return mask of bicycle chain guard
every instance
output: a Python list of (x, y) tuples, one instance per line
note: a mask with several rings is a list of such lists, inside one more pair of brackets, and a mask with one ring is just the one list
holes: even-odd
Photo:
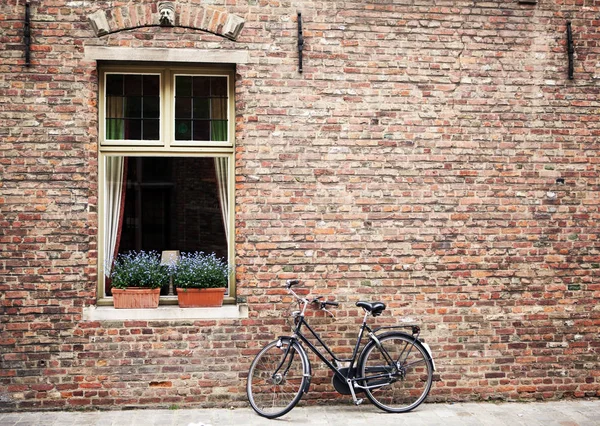
[[(337, 392), (343, 395), (352, 395), (351, 391), (347, 382), (339, 378), (337, 374), (333, 374), (332, 383), (334, 387)], [(349, 368), (342, 368), (338, 370), (345, 376), (347, 376)], [(363, 390), (359, 388), (355, 388), (355, 394), (363, 393)]]

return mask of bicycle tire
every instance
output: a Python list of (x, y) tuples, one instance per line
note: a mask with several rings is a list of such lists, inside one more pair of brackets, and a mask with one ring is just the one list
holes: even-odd
[[(411, 411), (423, 402), (427, 396), (432, 386), (434, 368), (428, 352), (420, 342), (411, 336), (400, 332), (390, 332), (377, 336), (383, 350), (372, 340), (367, 344), (361, 354), (359, 361), (360, 378), (376, 375), (385, 375), (389, 376), (364, 380), (362, 384), (368, 388), (364, 390), (367, 397), (375, 405), (384, 411), (397, 413)], [(383, 348), (395, 362), (395, 366), (386, 361)]]
[(247, 395), (251, 406), (261, 416), (272, 419), (279, 417), (287, 413), (298, 403), (306, 389), (310, 375), (308, 364), (308, 358), (298, 343), (284, 340), (268, 343), (257, 355), (250, 366), (247, 382)]

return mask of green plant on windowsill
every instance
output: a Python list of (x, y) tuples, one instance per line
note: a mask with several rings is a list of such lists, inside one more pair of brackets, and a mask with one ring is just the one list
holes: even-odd
[(167, 267), (161, 264), (159, 254), (153, 251), (149, 252), (141, 251), (132, 251), (124, 254), (119, 254), (114, 262), (110, 275), (112, 286), (113, 288), (122, 289), (134, 287), (139, 287), (156, 289), (169, 284), (169, 271)]

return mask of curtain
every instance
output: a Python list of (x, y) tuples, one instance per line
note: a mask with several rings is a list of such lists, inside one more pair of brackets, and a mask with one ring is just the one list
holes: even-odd
[(228, 182), (227, 176), (228, 174), (228, 158), (224, 157), (215, 157), (215, 166), (218, 190), (220, 204), (227, 243), (229, 240), (229, 212), (228, 189), (227, 190)]
[(105, 221), (104, 244), (105, 276), (109, 275), (112, 268), (113, 261), (117, 253), (122, 226), (125, 194), (127, 158), (118, 156), (106, 156), (105, 187)]
[(125, 139), (124, 110), (124, 98), (119, 96), (106, 96), (106, 114), (107, 118), (105, 119), (106, 129), (106, 140), (116, 140)]

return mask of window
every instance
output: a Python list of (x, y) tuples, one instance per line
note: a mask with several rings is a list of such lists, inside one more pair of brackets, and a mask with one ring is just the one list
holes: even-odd
[[(146, 67), (106, 65), (100, 68), (99, 168), (100, 172), (99, 203), (100, 238), (99, 251), (99, 291), (101, 302), (110, 303), (111, 289), (107, 275), (113, 260), (118, 254), (133, 251), (170, 251), (214, 253), (233, 265), (232, 221), (234, 178), (233, 174), (234, 128), (233, 69), (204, 68)], [(177, 303), (169, 287), (161, 289), (161, 303)], [(228, 301), (233, 301), (233, 276), (230, 282)]]

